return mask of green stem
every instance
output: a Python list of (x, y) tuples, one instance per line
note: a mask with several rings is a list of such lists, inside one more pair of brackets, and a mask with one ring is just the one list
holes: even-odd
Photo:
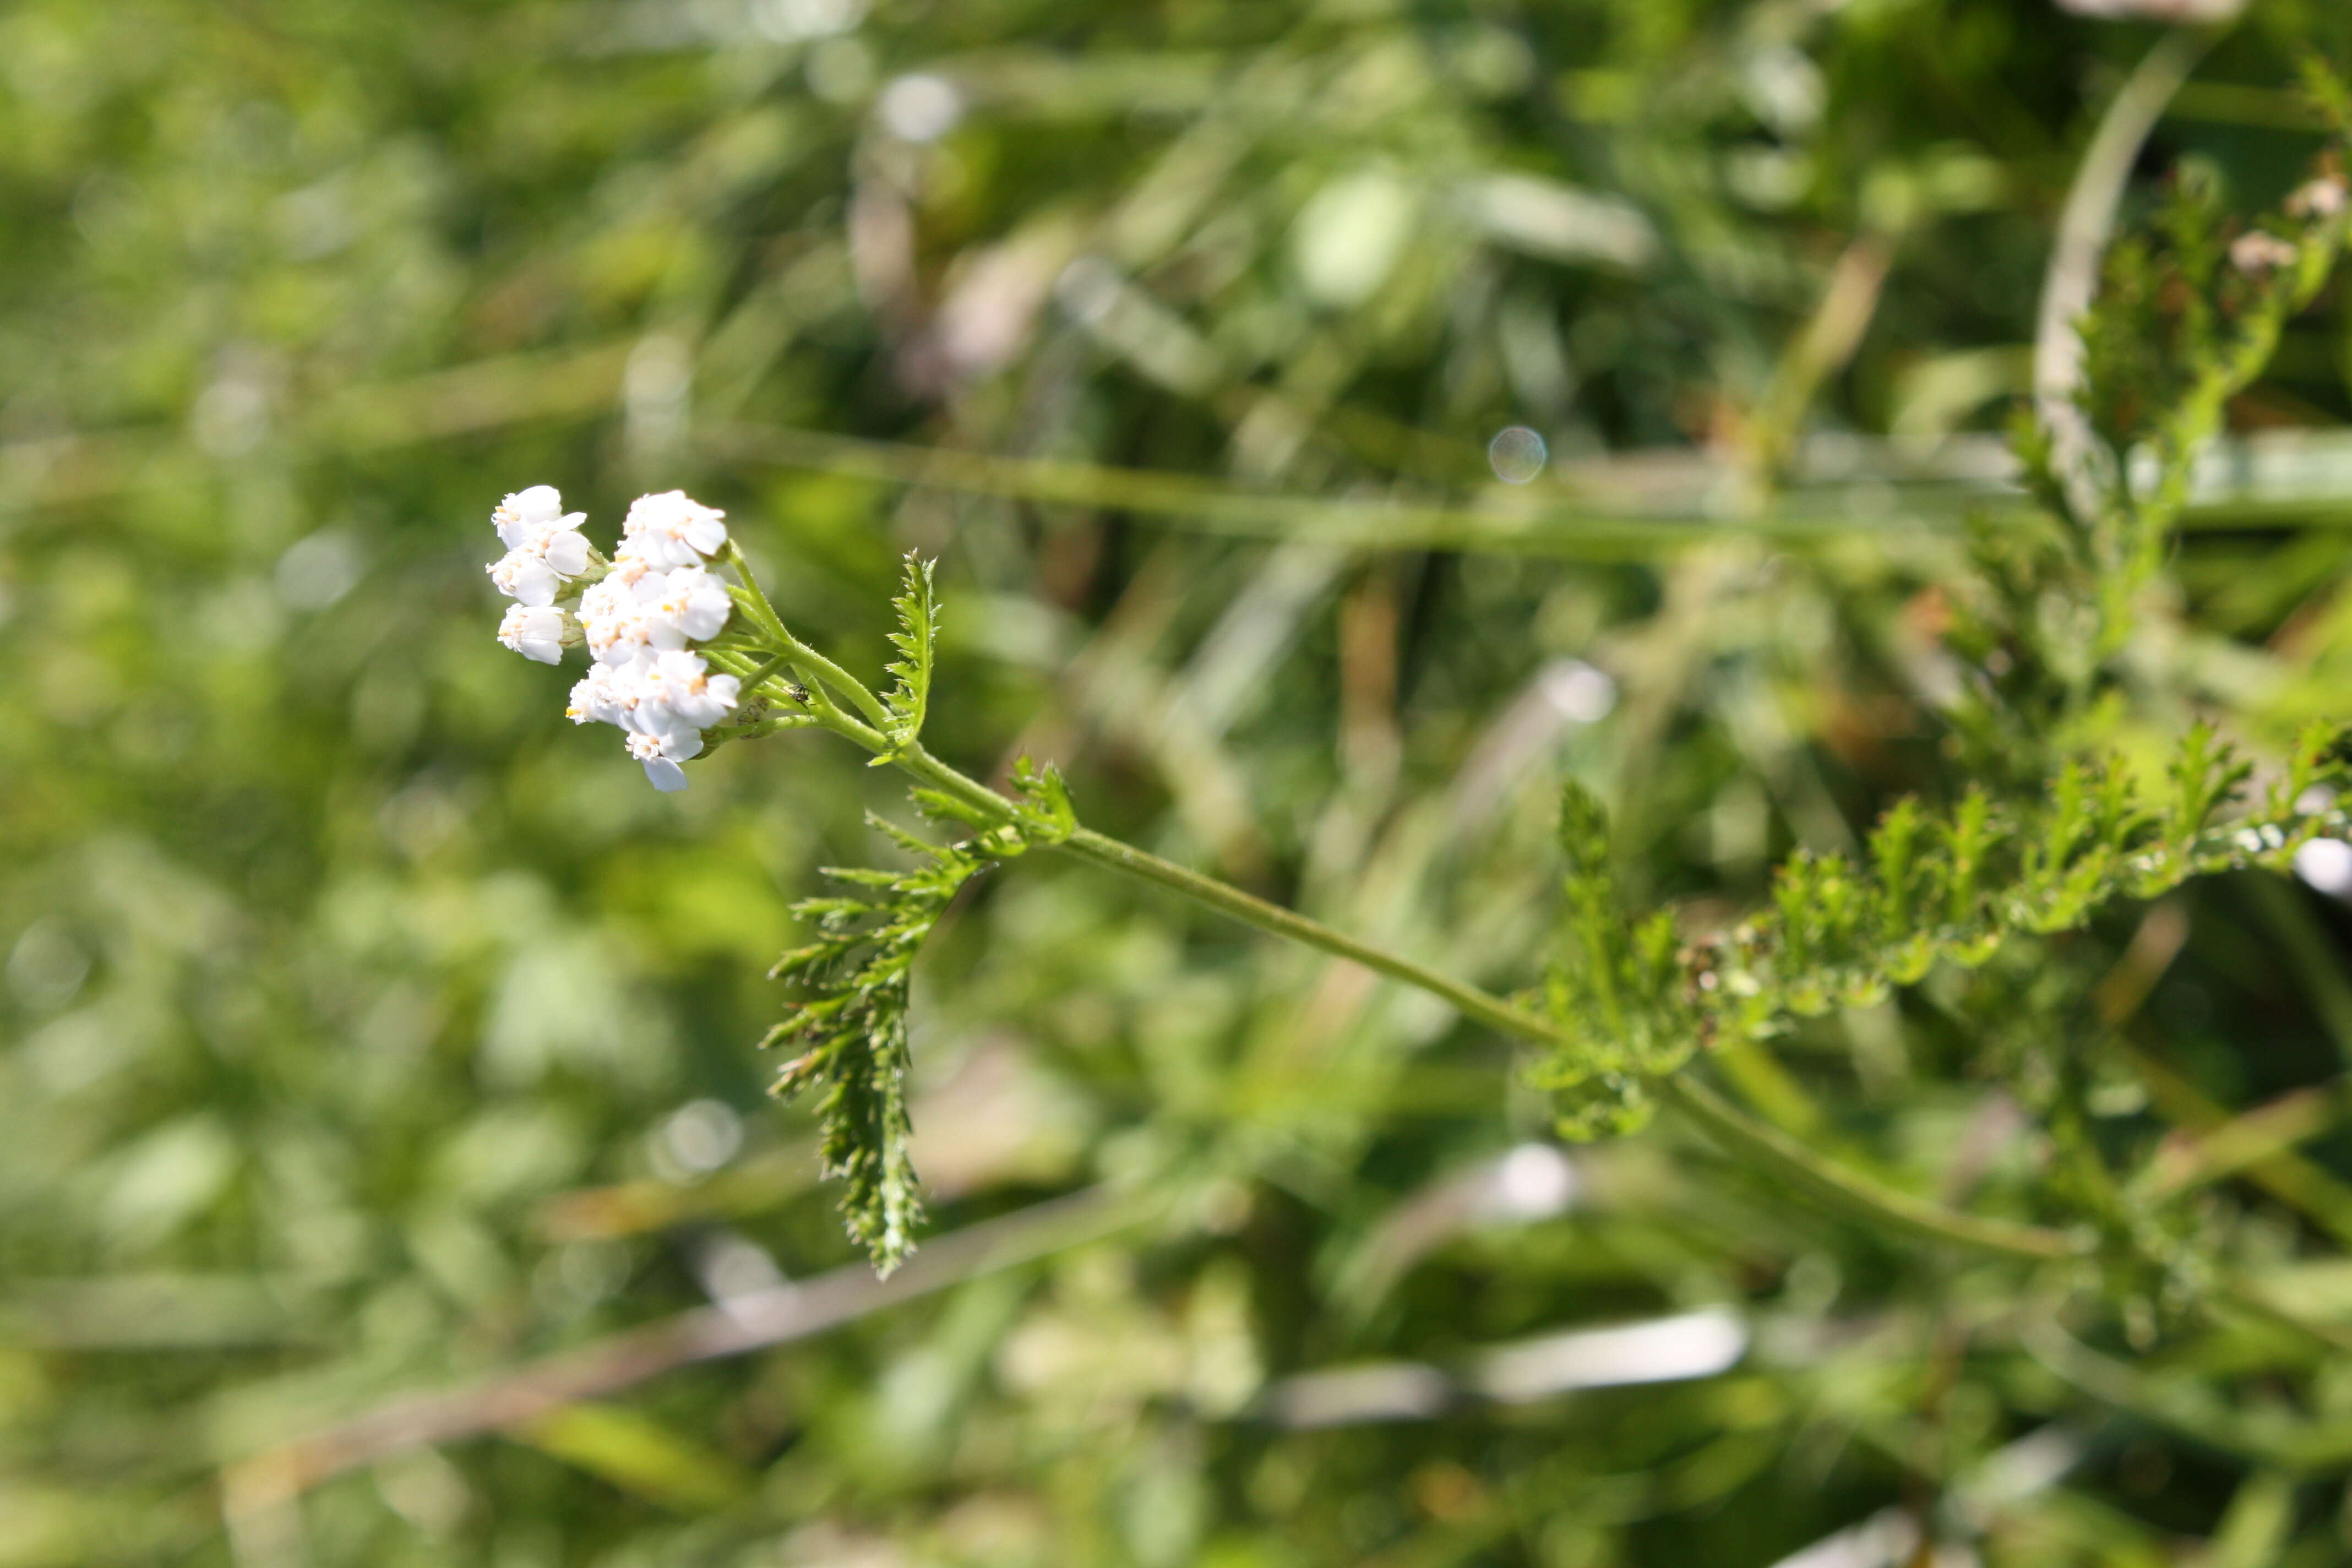
[(813, 721), (841, 734), (870, 751), (877, 751), (887, 744), (886, 737), (844, 711), (831, 699), (828, 687), (804, 668), (797, 653), (786, 652), (757, 667), (743, 656), (708, 656), (744, 681), (741, 690), (747, 693), (770, 678), (779, 665), (790, 665), (803, 694), (793, 699), (804, 704)]
[(1557, 1042), (1557, 1034), (1548, 1023), (1491, 994), (1396, 954), (1376, 948), (1298, 913), (1087, 828), (1080, 827), (1059, 848), (1071, 856), (1171, 889), (1246, 923), (1338, 956), (1442, 998), (1467, 1016), (1511, 1037), (1541, 1043)]
[[(1689, 1079), (1659, 1079), (1659, 1097), (1740, 1159), (1832, 1207), (1906, 1234), (1987, 1252), (2045, 1261), (2073, 1257), (2078, 1249), (2059, 1232), (1961, 1214), (1890, 1188), (1818, 1153), (1800, 1141), (1752, 1119), (1707, 1087)], [(1561, 1044), (1561, 1035), (1550, 1023), (1496, 996), (1213, 879), (1082, 826), (1057, 848), (1077, 858), (1169, 889), (1252, 926), (1350, 961), (1443, 999), (1468, 1017), (1509, 1037), (1538, 1045)], [(945, 764), (918, 744), (895, 761), (911, 775), (1008, 823), (1013, 810), (1002, 795)]]
[(737, 542), (730, 535), (722, 547), (722, 558), (733, 567), (739, 583), (749, 601), (748, 607), (764, 630), (780, 640), (789, 640), (789, 635), (751, 568)]
[(735, 541), (730, 538), (724, 547), (724, 558), (733, 566), (740, 580), (742, 597), (739, 600), (796, 667), (814, 674), (817, 680), (839, 692), (877, 726), (887, 731), (891, 720), (886, 708), (869, 689), (840, 667), (793, 636), (780, 619)]
[(2045, 1228), (1983, 1218), (1946, 1208), (1881, 1184), (1819, 1154), (1790, 1135), (1746, 1115), (1704, 1083), (1686, 1078), (1664, 1078), (1655, 1086), (1661, 1099), (1706, 1131), (1717, 1142), (1829, 1206), (1927, 1239), (1951, 1242), (1978, 1250), (2051, 1261), (2077, 1255), (2077, 1249), (2063, 1234)]
[(778, 654), (765, 661), (742, 679), (741, 693), (746, 699), (755, 694), (760, 688), (784, 671), (792, 663), (792, 656), (789, 652)]
[[(1981, 1251), (2046, 1260), (2073, 1256), (2073, 1245), (2059, 1233), (1970, 1216), (1889, 1188), (1821, 1154), (1801, 1142), (1755, 1121), (1695, 1080), (1666, 1079), (1659, 1082), (1660, 1096), (1738, 1157), (1820, 1200), (1894, 1229)], [(1074, 858), (1171, 890), (1251, 926), (1349, 961), (1444, 1000), (1467, 1017), (1511, 1037), (1540, 1045), (1561, 1045), (1563, 1037), (1551, 1023), (1490, 994), (1238, 889), (1086, 827), (1078, 827), (1055, 847)], [(899, 746), (827, 704), (817, 711), (822, 721), (922, 783), (964, 804), (983, 820), (1001, 826), (1020, 820), (1013, 801), (943, 763), (917, 742)], [(784, 629), (731, 539), (727, 554), (742, 579), (751, 611), (798, 665), (806, 658), (887, 729), (887, 715), (865, 686), (814, 654)], [(823, 693), (811, 690), (813, 709)]]

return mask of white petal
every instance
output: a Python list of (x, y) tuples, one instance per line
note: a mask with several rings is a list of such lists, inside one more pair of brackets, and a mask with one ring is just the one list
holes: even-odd
[(529, 606), (551, 605), (559, 581), (542, 560), (527, 549), (516, 549), (487, 568), (494, 584), (503, 593)]
[(726, 625), (732, 609), (732, 603), (724, 587), (704, 574), (701, 580), (688, 597), (679, 618), (680, 626), (691, 639), (700, 641), (717, 636)]
[(552, 486), (533, 486), (506, 497), (491, 516), (502, 542), (510, 549), (520, 547), (555, 522), (561, 512), (560, 494)]
[(648, 779), (656, 789), (664, 793), (674, 793), (688, 788), (688, 779), (677, 763), (665, 757), (642, 758), (642, 764)]
[(512, 595), (524, 605), (538, 607), (552, 605), (561, 580), (542, 559), (530, 555), (520, 555), (512, 576)]
[(646, 645), (642, 637), (634, 631), (629, 631), (599, 643), (591, 643), (592, 654), (599, 664), (610, 668), (621, 668), (629, 665), (645, 651)]
[(509, 504), (527, 520), (536, 521), (551, 521), (562, 514), (561, 493), (555, 487), (545, 485), (530, 486), (509, 498)]
[(544, 556), (551, 569), (566, 577), (577, 577), (588, 571), (588, 542), (581, 533), (562, 528), (547, 534), (543, 548)]

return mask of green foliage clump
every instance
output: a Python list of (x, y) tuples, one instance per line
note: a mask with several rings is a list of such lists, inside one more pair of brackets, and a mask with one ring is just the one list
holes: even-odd
[(1561, 1130), (1576, 1139), (1636, 1130), (1653, 1110), (1646, 1080), (1682, 1069), (1701, 1041), (1672, 914), (1660, 910), (1637, 921), (1627, 918), (1612, 866), (1612, 843), (1605, 809), (1590, 792), (1572, 781), (1563, 789), (1558, 837), (1568, 864), (1560, 958), (1543, 991), (1546, 1011), (1567, 1036), (1568, 1045), (1534, 1068), (1536, 1081), (1559, 1095)]
[(2326, 728), (2307, 733), (2255, 810), (2219, 825), (2212, 818), (2240, 793), (2254, 768), (2200, 722), (2181, 742), (2158, 792), (2146, 790), (2125, 766), (2107, 759), (2067, 763), (2038, 803), (1998, 807), (1987, 789), (1972, 786), (1949, 811), (1934, 815), (1908, 797), (1890, 807), (1871, 834), (1864, 860), (1801, 850), (1774, 872), (1770, 908), (1730, 930), (1680, 947), (1670, 911), (1629, 919), (1610, 874), (1606, 816), (1588, 792), (1571, 783), (1560, 806), (1560, 835), (1569, 860), (1559, 962), (1543, 998), (1569, 1043), (1534, 1068), (1537, 1081), (1561, 1094), (1561, 1131), (1579, 1139), (1636, 1127), (1650, 1100), (1642, 1080), (1680, 1070), (1701, 1045), (1771, 1038), (1794, 1020), (1883, 1003), (1893, 990), (1919, 984), (1937, 963), (1980, 968), (2011, 938), (2075, 930), (2112, 899), (2155, 900), (2194, 877), (2253, 868), (2284, 873), (2305, 843), (2347, 823), (2335, 797), (2347, 773), (2340, 739)]
[[(1773, 872), (1768, 909), (1681, 948), (1666, 910), (1634, 919), (1622, 908), (1605, 817), (1587, 791), (1569, 787), (1559, 828), (1569, 863), (1557, 965), (1542, 996), (1559, 1037), (1532, 1072), (1556, 1096), (1560, 1131), (1580, 1139), (1636, 1128), (1702, 1047), (1755, 1046), (1837, 1010), (1876, 1007), (1943, 965), (1979, 970), (2011, 942), (2077, 931), (2113, 900), (2158, 900), (2193, 878), (2245, 869), (2287, 873), (2306, 844), (2347, 824), (2336, 797), (2347, 775), (2339, 725), (2309, 725), (2250, 810), (2219, 820), (2255, 776), (2256, 766), (2202, 718), (2190, 724), (2156, 780), (2101, 742), (2129, 698), (2120, 661), (2225, 409), (2268, 365), (2285, 321), (2316, 298), (2344, 247), (2348, 193), (2334, 153), (2264, 226), (2234, 232), (2209, 173), (2184, 169), (2149, 226), (2109, 249), (2104, 289), (2082, 323), (2083, 369), (2070, 405), (2021, 416), (2012, 442), (2049, 526), (2022, 539), (1979, 526), (1944, 647), (1960, 664), (1949, 742), (1978, 771), (1948, 809), (1934, 813), (1906, 797), (1883, 813), (1859, 859), (1800, 847)], [(2144, 1341), (2155, 1310), (2179, 1310), (2226, 1279), (2211, 1233), (2119, 1175), (2095, 1124), (2095, 1049), (2013, 1048), (1996, 1038), (1976, 1053), (2037, 1115), (2054, 1152), (2044, 1198), (2100, 1236), (2107, 1293)], [(2319, 72), (2322, 100), (2342, 92)]]

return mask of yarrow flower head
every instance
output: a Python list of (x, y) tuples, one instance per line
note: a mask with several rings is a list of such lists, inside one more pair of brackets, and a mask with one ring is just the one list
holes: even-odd
[(706, 731), (727, 721), (742, 701), (740, 678), (716, 668), (697, 647), (723, 632), (735, 608), (728, 585), (704, 563), (727, 543), (722, 514), (677, 491), (642, 498), (630, 509), (622, 548), (607, 565), (577, 530), (585, 514), (563, 514), (554, 488), (540, 485), (507, 497), (491, 517), (509, 554), (489, 568), (494, 584), (520, 602), (509, 610), (498, 632), (501, 643), (541, 663), (559, 663), (564, 647), (585, 642), (593, 668), (572, 689), (567, 713), (577, 723), (610, 723), (626, 731), (626, 745), (657, 789), (673, 792), (687, 785), (680, 763), (702, 752)]

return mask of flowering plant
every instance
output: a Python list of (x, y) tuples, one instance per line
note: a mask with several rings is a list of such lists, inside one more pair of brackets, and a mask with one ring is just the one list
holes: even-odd
[[(910, 1251), (921, 1213), (906, 1102), (908, 987), (915, 955), (957, 890), (987, 863), (1050, 847), (1181, 892), (1208, 906), (1418, 987), (1536, 1051), (1532, 1077), (1556, 1096), (1562, 1131), (1584, 1138), (1638, 1126), (1662, 1103), (1797, 1188), (1896, 1230), (2029, 1259), (2095, 1261), (2136, 1278), (2169, 1309), (2210, 1297), (2261, 1314), (2282, 1310), (2243, 1284), (2221, 1283), (2176, 1215), (2095, 1181), (2075, 1233), (1948, 1210), (1887, 1187), (1750, 1116), (1684, 1070), (1701, 1049), (1770, 1039), (1795, 1019), (1879, 1000), (1944, 965), (1980, 967), (2011, 937), (2074, 928), (2116, 897), (2153, 898), (2192, 877), (2242, 866), (2284, 869), (2324, 834), (2343, 831), (2332, 731), (2315, 727), (2276, 768), (2262, 800), (2234, 821), (2217, 821), (2256, 771), (2206, 725), (2193, 727), (2153, 789), (2123, 759), (2075, 744), (2114, 690), (2124, 632), (2225, 400), (2260, 372), (2284, 323), (2326, 280), (2346, 236), (2346, 187), (2331, 171), (2295, 193), (2273, 224), (2224, 239), (2211, 191), (2182, 184), (2162, 243), (2119, 246), (2102, 307), (2084, 324), (2088, 374), (2065, 418), (2021, 426), (2017, 447), (2058, 534), (2021, 565), (2003, 541), (1982, 534), (1947, 644), (1974, 671), (1951, 713), (1954, 739), (2005, 759), (2012, 776), (1987, 780), (1942, 814), (1905, 800), (1885, 814), (1861, 863), (1799, 852), (1778, 873), (1772, 908), (1733, 930), (1685, 943), (1670, 912), (1631, 913), (1616, 883), (1606, 813), (1573, 784), (1560, 807), (1566, 894), (1555, 965), (1545, 984), (1515, 999), (1496, 996), (1081, 826), (1059, 773), (1019, 763), (1005, 794), (955, 771), (922, 746), (940, 617), (930, 563), (906, 557), (890, 689), (881, 695), (794, 636), (777, 615), (719, 512), (676, 490), (637, 499), (610, 561), (588, 544), (550, 486), (509, 495), (492, 516), (508, 552), (488, 571), (513, 598), (500, 640), (543, 663), (584, 642), (595, 667), (572, 689), (572, 718), (616, 725), (657, 790), (685, 788), (684, 763), (722, 742), (801, 728), (830, 730), (911, 776), (919, 811), (968, 830), (962, 842), (941, 846), (876, 819), (916, 868), (832, 871), (859, 892), (800, 904), (817, 936), (775, 966), (801, 994), (767, 1042), (803, 1047), (781, 1071), (779, 1091), (818, 1094), (825, 1169), (842, 1180), (847, 1227), (887, 1272)], [(2063, 1138), (2069, 1108), (2044, 1094), (2041, 1103)]]
[[(1726, 1146), (1814, 1194), (1897, 1228), (2024, 1258), (2100, 1257), (2126, 1272), (2151, 1268), (2168, 1303), (2197, 1299), (2209, 1271), (2177, 1224), (2119, 1191), (2094, 1183), (2093, 1238), (1945, 1210), (1885, 1188), (1749, 1117), (1683, 1070), (1700, 1048), (1771, 1037), (1791, 1019), (1881, 998), (1943, 963), (1982, 965), (2012, 934), (2068, 930), (2116, 896), (2152, 898), (2192, 876), (2242, 865), (2282, 868), (2343, 819), (2329, 787), (2338, 774), (2326, 731), (2308, 733), (2251, 816), (2215, 825), (2255, 770), (2202, 724), (2189, 733), (2153, 795), (2123, 761), (2074, 745), (2120, 678), (2112, 662), (2224, 402), (2260, 373), (2286, 319), (2316, 294), (2345, 239), (2346, 186), (2331, 170), (2296, 192), (2271, 224), (2226, 237), (2214, 194), (2191, 178), (2179, 184), (2159, 242), (2118, 246), (2101, 307), (2083, 323), (2086, 374), (2069, 402), (2017, 432), (2027, 476), (2058, 533), (2021, 565), (2002, 542), (1982, 536), (1947, 644), (1978, 676), (1953, 708), (1954, 736), (2010, 768), (1938, 816), (1906, 800), (1885, 815), (1863, 864), (1799, 853), (1779, 873), (1772, 910), (1733, 931), (1686, 945), (1669, 912), (1631, 915), (1614, 881), (1606, 814), (1574, 784), (1562, 804), (1560, 840), (1570, 866), (1558, 960), (1547, 984), (1517, 999), (1499, 998), (1080, 826), (1059, 774), (1021, 763), (1005, 795), (948, 767), (922, 746), (939, 619), (931, 564), (908, 555), (888, 691), (880, 695), (790, 632), (717, 511), (676, 490), (637, 499), (611, 560), (593, 550), (551, 486), (510, 494), (492, 515), (506, 553), (488, 572), (516, 603), (499, 636), (542, 663), (583, 642), (594, 667), (572, 689), (571, 717), (616, 726), (657, 790), (685, 788), (684, 763), (725, 741), (800, 728), (825, 728), (912, 776), (918, 809), (969, 830), (963, 842), (941, 847), (877, 820), (917, 868), (833, 871), (860, 894), (802, 903), (817, 938), (775, 966), (802, 994), (768, 1041), (804, 1047), (779, 1076), (782, 1093), (818, 1092), (827, 1172), (843, 1178), (847, 1226), (886, 1271), (909, 1251), (921, 1214), (905, 1099), (908, 982), (915, 955), (957, 889), (985, 864), (1038, 847), (1063, 848), (1415, 985), (1538, 1051), (1534, 1077), (1558, 1096), (1562, 1131), (1582, 1137), (1638, 1125), (1661, 1102), (1693, 1117)], [(2252, 1310), (2276, 1310), (2235, 1286), (2223, 1295)]]

